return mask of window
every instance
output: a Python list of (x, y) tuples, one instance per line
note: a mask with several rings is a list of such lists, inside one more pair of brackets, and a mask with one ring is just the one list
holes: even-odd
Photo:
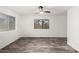
[(11, 30), (15, 30), (15, 17), (3, 14), (4, 13), (0, 13), (0, 32), (5, 31)]
[(49, 29), (49, 20), (47, 19), (35, 19), (34, 22), (34, 29)]
[(15, 28), (15, 17), (11, 16), (9, 16), (9, 30), (14, 30)]

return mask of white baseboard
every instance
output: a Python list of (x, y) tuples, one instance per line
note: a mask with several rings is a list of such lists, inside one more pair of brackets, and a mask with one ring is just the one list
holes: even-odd
[(67, 44), (77, 51), (79, 52), (79, 48), (78, 47), (74, 45), (69, 43), (68, 41)]

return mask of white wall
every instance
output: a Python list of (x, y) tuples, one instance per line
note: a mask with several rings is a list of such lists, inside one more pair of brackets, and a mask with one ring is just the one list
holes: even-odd
[(67, 43), (72, 47), (78, 51), (79, 51), (79, 7), (74, 7), (69, 10), (68, 11), (68, 18), (67, 22), (68, 20), (68, 26), (67, 24), (68, 29), (67, 36), (68, 38)]
[(19, 28), (18, 30), (19, 24), (18, 26), (19, 22), (19, 18), (20, 19), (19, 15), (18, 15), (14, 12), (10, 10), (6, 9), (2, 7), (0, 7), (0, 12), (2, 13), (6, 13), (4, 14), (10, 15), (16, 17), (16, 30), (8, 31), (0, 32), (0, 49), (11, 43), (20, 37), (19, 34)]
[[(21, 36), (24, 37), (66, 37), (67, 30), (66, 32), (67, 27), (66, 24), (67, 26), (67, 21), (66, 17), (67, 19), (66, 15), (62, 15), (58, 16), (60, 15), (54, 17), (49, 15), (45, 16), (39, 16), (36, 15), (32, 16), (23, 16), (21, 22), (21, 28), (20, 26), (21, 32)], [(34, 19), (49, 19), (49, 26), (50, 24), (49, 29), (34, 29)]]

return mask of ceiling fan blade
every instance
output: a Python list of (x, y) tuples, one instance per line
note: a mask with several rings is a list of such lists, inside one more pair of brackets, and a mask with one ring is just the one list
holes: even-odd
[(43, 11), (46, 13), (52, 13), (49, 11)]

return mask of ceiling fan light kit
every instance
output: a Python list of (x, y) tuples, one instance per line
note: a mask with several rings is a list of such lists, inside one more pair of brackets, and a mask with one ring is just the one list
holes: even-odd
[(42, 11), (40, 11), (40, 14), (44, 14), (44, 12)]

